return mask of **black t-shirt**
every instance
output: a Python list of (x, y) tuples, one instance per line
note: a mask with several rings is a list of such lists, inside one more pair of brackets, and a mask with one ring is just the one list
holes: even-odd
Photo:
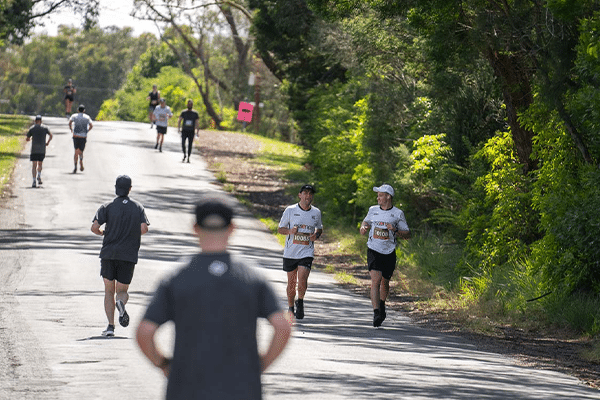
[(186, 110), (181, 113), (180, 118), (182, 118), (182, 133), (194, 133), (196, 122), (199, 118), (199, 114), (194, 110)]
[(150, 91), (148, 97), (150, 97), (150, 103), (149, 103), (151, 107), (154, 107), (158, 105), (159, 96), (159, 92), (158, 91), (156, 92)]
[(115, 198), (113, 201), (103, 204), (98, 210), (94, 218), (100, 225), (106, 224), (104, 231), (104, 237), (102, 247), (99, 258), (104, 259), (127, 261), (137, 263), (138, 259), (138, 253), (141, 242), (141, 224), (144, 223), (150, 225), (142, 205), (126, 196)]
[(256, 336), (257, 318), (266, 318), (281, 310), (277, 297), (268, 282), (246, 261), (225, 252), (216, 254), (198, 254), (160, 284), (149, 305), (144, 318), (159, 325), (172, 320), (175, 325), (175, 345), (167, 389), (167, 399), (261, 400), (260, 365)]
[(32, 141), (31, 154), (46, 154), (46, 137), (50, 132), (46, 125), (42, 124), (34, 124), (29, 130), (26, 137), (32, 137)]

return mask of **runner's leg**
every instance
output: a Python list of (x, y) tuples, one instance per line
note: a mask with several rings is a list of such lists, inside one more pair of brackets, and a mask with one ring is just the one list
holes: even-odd
[(287, 272), (288, 283), (286, 293), (287, 291), (288, 307), (293, 307), (296, 295), (296, 289), (298, 272), (298, 268), (295, 269), (295, 270)]
[(115, 310), (115, 290), (116, 286), (115, 284), (116, 280), (109, 280), (103, 277), (105, 288), (105, 292), (104, 303), (105, 311), (109, 324), (115, 326), (114, 320)]
[(311, 269), (304, 266), (300, 265), (297, 270), (298, 272), (298, 299), (304, 299), (305, 294), (307, 290), (308, 283), (308, 279)]

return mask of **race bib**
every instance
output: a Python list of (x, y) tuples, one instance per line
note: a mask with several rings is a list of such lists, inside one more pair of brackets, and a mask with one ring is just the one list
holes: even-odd
[(193, 125), (193, 120), (184, 120), (184, 126), (188, 127), (192, 127)]
[(305, 233), (297, 233), (294, 235), (293, 242), (294, 244), (307, 245), (309, 245), (310, 241), (309, 239), (310, 235), (311, 234)]
[(376, 227), (375, 226), (373, 233), (373, 239), (388, 240), (389, 238), (389, 230)]
[(167, 117), (166, 114), (159, 114), (159, 121), (161, 122), (165, 122), (167, 121)]
[(156, 100), (151, 100), (151, 104), (154, 105), (158, 104), (158, 101)]

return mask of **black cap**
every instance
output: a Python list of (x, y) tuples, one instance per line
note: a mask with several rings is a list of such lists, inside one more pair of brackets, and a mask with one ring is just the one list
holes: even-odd
[(36, 121), (41, 120), (42, 120), (42, 116), (40, 115), (36, 115), (35, 119)]
[(222, 230), (228, 227), (231, 223), (234, 212), (230, 201), (226, 197), (214, 195), (210, 195), (200, 200), (196, 205), (195, 212), (197, 225), (203, 229), (210, 230)]
[(80, 104), (78, 108), (79, 111), (81, 112), (85, 110), (85, 106), (82, 104)]
[(316, 191), (313, 185), (307, 184), (306, 184), (302, 186), (299, 192), (300, 193), (304, 191), (304, 190), (308, 190), (312, 192), (312, 193), (316, 193)]
[(128, 195), (132, 185), (132, 182), (130, 177), (126, 175), (121, 175), (117, 177), (117, 178), (115, 186), (116, 194), (119, 196), (124, 196)]

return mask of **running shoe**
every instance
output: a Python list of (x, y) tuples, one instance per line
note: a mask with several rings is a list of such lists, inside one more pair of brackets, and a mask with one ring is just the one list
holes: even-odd
[(387, 314), (386, 313), (385, 307), (385, 303), (384, 301), (380, 301), (380, 318), (382, 323), (386, 318)]
[(37, 178), (37, 183), (41, 185), (42, 183), (41, 175), (38, 175)]
[(158, 147), (158, 143), (157, 142), (154, 148), (155, 149), (159, 148)]
[(162, 146), (159, 147), (159, 152), (162, 152)]
[(74, 175), (77, 171), (77, 165), (75, 165), (73, 172)]
[(115, 336), (114, 332), (115, 328), (114, 326), (109, 324), (107, 328), (102, 332), (102, 336), (108, 337), (112, 337)]
[(80, 171), (84, 171), (84, 167), (82, 161), (80, 164)]
[(32, 185), (33, 188), (37, 187), (36, 186), (36, 182), (34, 178)]
[(295, 301), (296, 309), (296, 315), (295, 313), (296, 319), (303, 319), (304, 317), (304, 308), (303, 299), (299, 299)]
[(125, 309), (125, 305), (124, 304), (121, 300), (117, 300), (116, 304), (116, 308), (118, 309), (120, 315), (119, 318), (119, 322), (121, 326), (126, 327), (129, 325), (129, 316)]
[(382, 325), (383, 319), (380, 313), (380, 311), (379, 309), (375, 309), (374, 311), (373, 324), (374, 327), (378, 327)]
[(185, 162), (186, 160), (186, 156), (184, 155), (182, 162)]
[(188, 163), (190, 163), (190, 160), (188, 155), (187, 162)]

